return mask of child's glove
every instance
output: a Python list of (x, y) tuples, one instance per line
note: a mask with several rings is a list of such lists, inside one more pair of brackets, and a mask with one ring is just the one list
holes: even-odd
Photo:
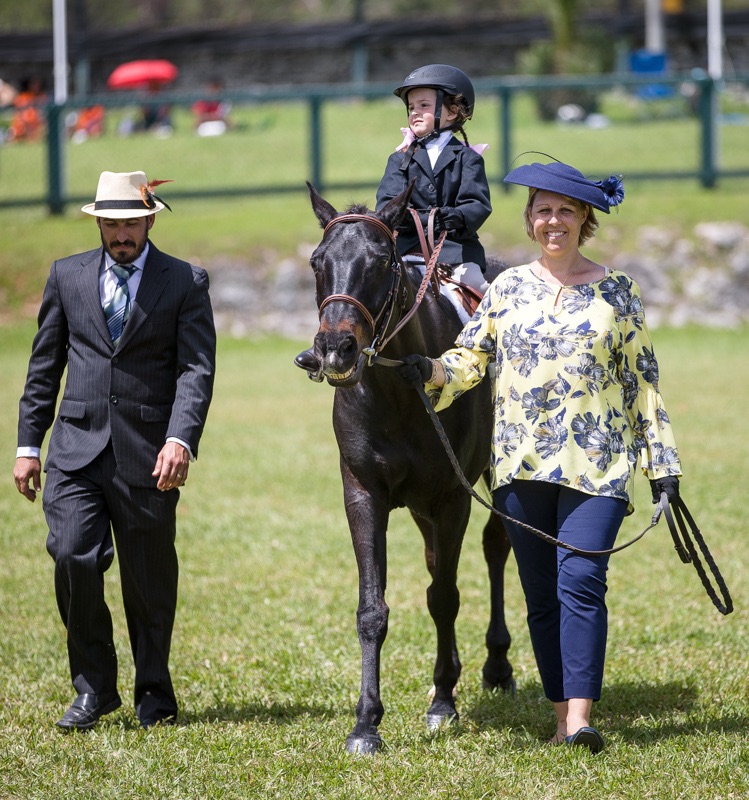
[(438, 235), (443, 231), (447, 231), (448, 233), (460, 231), (465, 227), (465, 222), (462, 214), (459, 210), (449, 207), (442, 207), (437, 209), (435, 216), (435, 234)]

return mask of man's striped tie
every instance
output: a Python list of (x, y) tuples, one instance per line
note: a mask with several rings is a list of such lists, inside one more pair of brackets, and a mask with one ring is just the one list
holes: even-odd
[(118, 283), (112, 298), (103, 307), (104, 313), (113, 343), (116, 345), (120, 338), (130, 310), (130, 298), (128, 286), (128, 280), (136, 269), (133, 265), (114, 264), (111, 269), (117, 277)]

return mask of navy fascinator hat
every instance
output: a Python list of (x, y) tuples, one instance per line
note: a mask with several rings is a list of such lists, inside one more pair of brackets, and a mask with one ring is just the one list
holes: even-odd
[(578, 200), (606, 213), (610, 213), (610, 207), (620, 205), (624, 197), (624, 189), (621, 177), (613, 175), (602, 181), (591, 181), (576, 169), (561, 162), (554, 162), (547, 164), (535, 163), (520, 166), (514, 169), (504, 178), (504, 182), (552, 192)]

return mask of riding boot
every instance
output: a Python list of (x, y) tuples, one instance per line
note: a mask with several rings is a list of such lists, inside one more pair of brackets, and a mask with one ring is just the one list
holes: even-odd
[(316, 382), (320, 382), (323, 380), (322, 367), (319, 361), (315, 355), (312, 348), (300, 352), (295, 358), (294, 363), (299, 367), (307, 371), (310, 379)]

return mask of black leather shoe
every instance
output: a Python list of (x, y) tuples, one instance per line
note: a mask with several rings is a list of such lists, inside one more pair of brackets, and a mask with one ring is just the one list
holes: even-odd
[(323, 380), (322, 367), (314, 353), (313, 349), (311, 348), (301, 352), (295, 357), (294, 362), (298, 367), (307, 371), (310, 379), (316, 382), (320, 382)]
[(57, 727), (67, 730), (87, 730), (93, 728), (101, 716), (113, 712), (121, 706), (121, 699), (117, 692), (99, 695), (88, 693), (79, 694), (73, 703), (60, 720), (56, 722)]
[(140, 721), (141, 727), (144, 729), (151, 729), (155, 727), (168, 726), (176, 725), (176, 718), (173, 716), (166, 716), (168, 717), (150, 718), (145, 718)]

